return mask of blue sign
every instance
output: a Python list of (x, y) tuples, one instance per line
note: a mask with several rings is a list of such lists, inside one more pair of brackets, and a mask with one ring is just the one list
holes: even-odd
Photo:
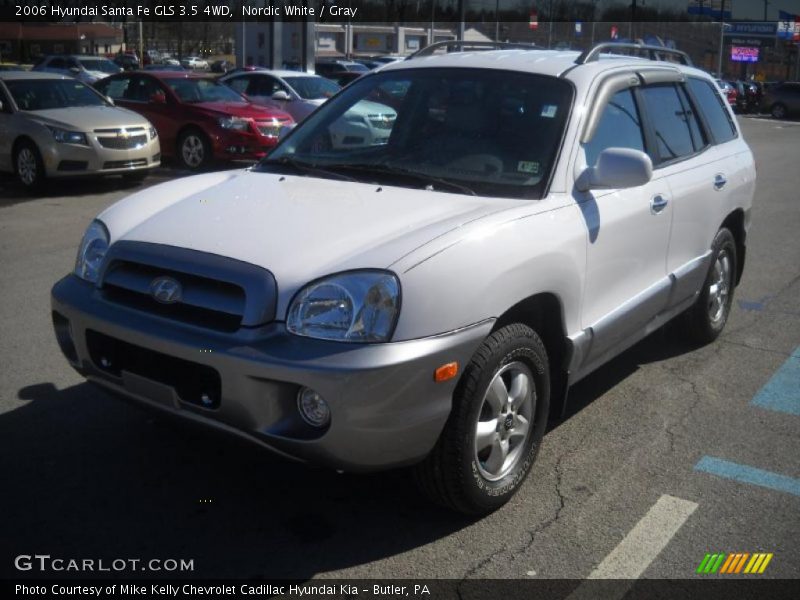
[(735, 23), (726, 24), (725, 31), (725, 35), (749, 36), (776, 37), (777, 29), (777, 22), (737, 22)]

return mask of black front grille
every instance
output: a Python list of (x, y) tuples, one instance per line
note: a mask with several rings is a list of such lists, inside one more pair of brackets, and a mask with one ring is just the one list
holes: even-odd
[(210, 409), (219, 408), (221, 393), (221, 381), (219, 373), (211, 367), (161, 353), (122, 341), (92, 330), (86, 330), (86, 342), (90, 357), (95, 367), (101, 371), (119, 379), (123, 372), (128, 372), (173, 388), (182, 401)]
[(82, 171), (87, 169), (88, 165), (88, 161), (63, 160), (59, 162), (57, 169), (60, 171)]
[[(245, 291), (237, 285), (196, 275), (123, 260), (115, 260), (105, 272), (102, 289), (105, 298), (112, 302), (172, 320), (224, 332), (233, 332), (240, 327), (245, 307)], [(155, 300), (150, 291), (152, 281), (164, 275), (178, 281), (182, 289), (182, 299), (174, 304), (164, 304)]]

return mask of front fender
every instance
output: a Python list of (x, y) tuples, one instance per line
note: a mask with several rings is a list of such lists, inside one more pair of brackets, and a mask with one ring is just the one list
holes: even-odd
[(551, 210), (519, 216), (503, 221), (499, 218), (486, 219), (449, 240), (440, 240), (442, 246), (423, 258), (408, 257), (393, 267), (400, 277), (403, 295), (401, 312), (394, 339), (405, 340), (451, 331), (488, 319), (497, 318), (514, 305), (535, 294), (550, 293), (557, 297), (562, 306), (564, 323), (567, 333), (580, 331), (579, 314), (586, 260), (587, 229), (579, 209), (573, 204), (565, 204)]

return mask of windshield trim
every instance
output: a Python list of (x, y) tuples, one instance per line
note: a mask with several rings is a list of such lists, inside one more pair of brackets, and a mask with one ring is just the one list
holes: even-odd
[[(511, 183), (503, 183), (455, 179), (452, 185), (465, 187), (478, 186), (474, 193), (480, 197), (509, 199), (522, 201), (531, 200), (542, 200), (548, 198), (557, 171), (563, 161), (563, 155), (567, 132), (571, 125), (577, 94), (575, 83), (567, 79), (552, 75), (512, 69), (476, 67), (449, 67), (405, 65), (403, 67), (376, 71), (369, 71), (348, 87), (342, 87), (337, 94), (329, 99), (301, 123), (284, 136), (268, 155), (253, 167), (253, 171), (261, 171), (262, 163), (266, 163), (273, 154), (305, 128), (309, 126), (310, 117), (324, 109), (326, 105), (333, 102), (341, 95), (349, 93), (375, 78), (394, 78), (410, 72), (423, 72), (490, 71), (494, 73), (504, 73), (551, 80), (559, 85), (565, 85), (569, 92), (564, 99), (565, 114), (558, 138), (554, 140), (552, 158), (545, 177), (534, 185), (519, 185)], [(508, 192), (500, 194), (487, 193), (483, 188), (488, 185), (501, 187)], [(436, 178), (447, 181), (447, 177), (408, 170), (414, 176)], [(331, 165), (313, 163), (320, 169), (329, 168)], [(517, 193), (508, 193), (513, 189), (521, 190)], [(376, 162), (376, 170), (381, 167)], [(533, 192), (538, 188), (540, 193)], [(405, 186), (397, 186), (412, 189)]]

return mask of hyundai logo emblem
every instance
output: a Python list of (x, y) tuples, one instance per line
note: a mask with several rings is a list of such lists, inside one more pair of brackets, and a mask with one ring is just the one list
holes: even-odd
[(171, 304), (179, 302), (182, 297), (182, 286), (178, 281), (171, 277), (165, 276), (154, 278), (150, 284), (150, 292), (153, 298), (157, 301), (164, 304)]

